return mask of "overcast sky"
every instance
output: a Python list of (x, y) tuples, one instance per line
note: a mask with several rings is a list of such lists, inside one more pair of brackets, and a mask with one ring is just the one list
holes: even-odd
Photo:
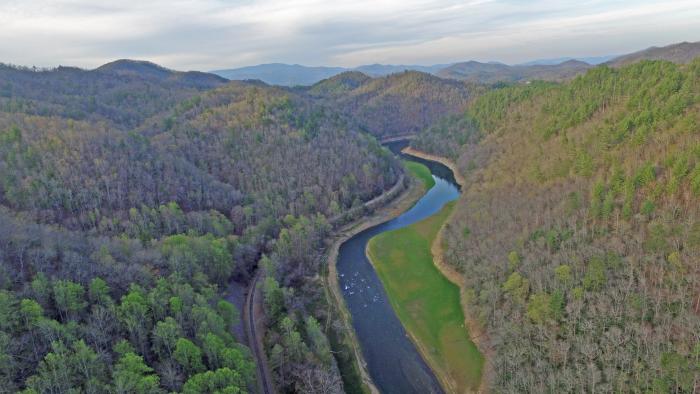
[(541, 58), (619, 54), (680, 41), (700, 41), (700, 0), (660, 1), (631, 0), (609, 1), (589, 0), (567, 1), (541, 0), (361, 0), (345, 1), (323, 0), (125, 0), (114, 1), (80, 0), (0, 0), (0, 62), (36, 66), (72, 65), (89, 68), (120, 58), (149, 60), (174, 69), (191, 70), (209, 70), (272, 62), (296, 63), (310, 65), (354, 66), (367, 63), (428, 64), (473, 60), (515, 63)]

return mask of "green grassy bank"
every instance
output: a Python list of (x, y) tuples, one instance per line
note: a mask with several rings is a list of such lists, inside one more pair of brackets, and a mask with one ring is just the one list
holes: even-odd
[[(470, 338), (460, 302), (460, 289), (446, 278), (433, 263), (431, 247), (441, 227), (453, 209), (454, 203), (450, 203), (435, 215), (405, 228), (383, 233), (371, 239), (368, 245), (368, 253), (387, 292), (391, 303), (399, 318), (418, 345), (428, 362), (441, 379), (457, 392), (475, 391), (479, 387), (484, 359)], [(428, 169), (421, 164), (410, 162), (406, 164), (410, 172), (427, 184), (429, 188), (434, 182)]]

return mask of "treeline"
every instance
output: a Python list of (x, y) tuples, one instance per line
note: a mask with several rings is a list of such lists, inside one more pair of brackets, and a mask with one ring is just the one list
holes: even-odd
[[(417, 141), (419, 147), (456, 157), (468, 183), (447, 232), (447, 260), (464, 273), (472, 315), (486, 330), (485, 347), (492, 347), (493, 389), (499, 392), (694, 392), (700, 381), (700, 209), (700, 146), (698, 135), (700, 120), (700, 59), (682, 67), (666, 62), (641, 62), (618, 70), (600, 66), (566, 84), (537, 83), (499, 88), (476, 99), (464, 114), (468, 126), (476, 124), (483, 137), (476, 143), (469, 139), (457, 155), (440, 146), (443, 130), (435, 127)], [(452, 132), (451, 141), (471, 133), (467, 125)]]
[(259, 84), (233, 83), (209, 91), (220, 83), (205, 76), (177, 73), (146, 63), (118, 62), (93, 71), (61, 68), (44, 72), (4, 67), (0, 71), (0, 85), (5, 87), (0, 110), (0, 392), (64, 392), (68, 391), (137, 393), (168, 392), (245, 392), (255, 386), (251, 353), (232, 336), (231, 326), (238, 320), (236, 308), (222, 300), (221, 293), (234, 278), (245, 283), (262, 258), (284, 295), (278, 309), (270, 310), (269, 350), (284, 390), (307, 392), (322, 382), (337, 391), (343, 386), (325, 335), (329, 328), (318, 323), (324, 316), (319, 286), (312, 284), (320, 269), (321, 242), (330, 230), (326, 218), (337, 217), (388, 189), (400, 178), (401, 166), (371, 137), (352, 130), (346, 120), (292, 92)]

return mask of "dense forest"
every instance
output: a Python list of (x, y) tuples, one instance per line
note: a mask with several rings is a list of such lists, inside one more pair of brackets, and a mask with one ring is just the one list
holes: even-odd
[(486, 337), (481, 339), (493, 371), (489, 384), (495, 392), (695, 392), (700, 380), (700, 131), (700, 58), (681, 66), (666, 61), (645, 61), (621, 68), (597, 67), (565, 84), (531, 83), (496, 88), (476, 99), (463, 115), (436, 124), (414, 142), (414, 147), (455, 159), (468, 182), (452, 221), (447, 225), (447, 261), (463, 272), (470, 299), (468, 309), (476, 322), (485, 328)]
[(146, 62), (119, 61), (91, 71), (68, 68), (40, 70), (1, 66), (0, 75), (0, 392), (52, 393), (63, 392), (155, 393), (179, 391), (188, 393), (247, 392), (255, 386), (255, 370), (250, 350), (231, 334), (240, 313), (221, 296), (233, 279), (245, 283), (257, 266), (265, 266), (270, 276), (265, 285), (270, 314), (267, 344), (278, 386), (284, 391), (314, 392), (325, 384), (324, 392), (342, 392), (342, 382), (318, 315), (319, 290), (313, 281), (319, 270), (321, 241), (345, 213), (394, 186), (402, 171), (396, 160), (371, 137), (355, 130), (342, 118), (295, 93), (258, 83), (230, 82), (208, 74), (174, 72)]
[(359, 72), (346, 72), (320, 82), (308, 88), (297, 88), (320, 106), (327, 106), (339, 112), (347, 118), (349, 123), (361, 130), (381, 138), (418, 133), (444, 117), (461, 113), (470, 99), (481, 92), (486, 88), (473, 84), (443, 79), (425, 73), (413, 71), (407, 71), (378, 78), (371, 78)]
[(402, 165), (376, 140), (415, 133), (414, 148), (454, 160), (468, 183), (445, 232), (445, 260), (463, 273), (471, 317), (487, 334), (478, 340), (490, 365), (489, 385), (494, 392), (692, 392), (700, 382), (700, 59), (681, 65), (663, 61), (644, 61), (618, 68), (600, 65), (567, 82), (477, 85), (410, 71), (376, 78), (349, 71), (307, 87), (282, 88), (254, 81), (231, 82), (210, 74), (169, 70), (151, 63), (120, 60), (90, 71), (67, 67), (42, 70), (0, 65), (0, 393), (159, 393), (233, 393), (255, 391), (255, 369), (252, 353), (237, 330), (241, 312), (225, 298), (230, 287), (245, 288), (258, 268), (264, 271), (261, 282), (266, 334), (262, 339), (276, 387), (280, 392), (337, 393), (351, 389), (338, 365), (352, 357), (331, 346), (345, 326), (336, 321), (324, 292), (325, 252), (334, 229), (364, 213), (363, 204), (393, 187), (402, 177)]

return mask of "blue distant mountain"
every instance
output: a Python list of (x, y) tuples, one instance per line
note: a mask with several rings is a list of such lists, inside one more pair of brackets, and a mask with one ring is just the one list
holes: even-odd
[(212, 73), (231, 80), (260, 80), (271, 85), (294, 86), (308, 86), (347, 71), (358, 71), (373, 77), (383, 76), (404, 71), (418, 71), (435, 74), (449, 65), (441, 64), (428, 66), (414, 65), (389, 65), (377, 64), (365, 65), (354, 68), (350, 68), (319, 66), (304, 66), (296, 64), (292, 65), (279, 63), (271, 63), (232, 69), (218, 70), (212, 71)]
[(507, 82), (516, 82), (537, 79), (559, 81), (574, 77), (599, 64), (606, 64), (615, 66), (629, 63), (643, 59), (662, 59), (684, 64), (700, 54), (700, 43), (691, 43), (685, 42), (664, 47), (652, 47), (645, 50), (622, 56), (613, 55), (581, 57), (567, 57), (539, 59), (514, 65), (509, 65), (496, 61), (484, 62), (469, 61), (450, 64), (422, 65), (395, 65), (373, 64), (349, 68), (340, 67), (291, 65), (279, 63), (264, 64), (239, 68), (212, 71), (212, 73), (230, 80), (259, 80), (271, 85), (294, 86), (309, 86), (347, 71), (357, 71), (373, 78), (406, 71), (417, 71), (435, 75), (444, 78), (463, 80), (482, 83)]
[(557, 65), (569, 61), (573, 60), (582, 62), (587, 63), (591, 65), (596, 65), (604, 63), (613, 59), (618, 55), (608, 55), (604, 56), (582, 57), (566, 57), (543, 59), (539, 59), (519, 64), (523, 66), (542, 65)]

